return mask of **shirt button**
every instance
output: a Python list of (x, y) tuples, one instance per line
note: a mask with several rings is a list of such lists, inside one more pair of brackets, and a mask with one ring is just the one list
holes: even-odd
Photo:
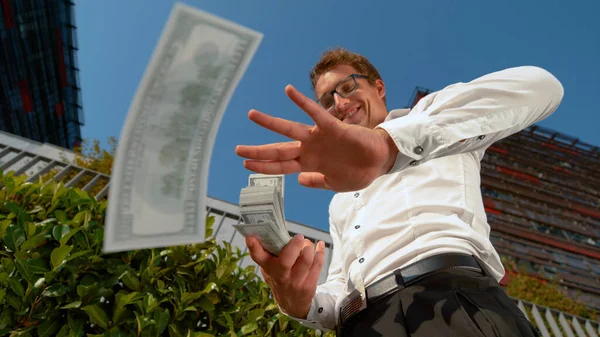
[(420, 146), (418, 146), (413, 149), (414, 153), (419, 155), (423, 153), (423, 148)]
[(361, 194), (357, 192), (357, 193), (354, 194), (355, 199), (356, 198)]
[(364, 262), (364, 258), (360, 258), (359, 261), (359, 263), (363, 263)]
[(318, 313), (322, 313), (323, 312), (323, 308), (321, 306), (318, 310)]
[(408, 165), (412, 166), (413, 166), (413, 167), (418, 165), (418, 161), (413, 161)]
[(360, 225), (357, 225), (353, 228), (358, 229), (360, 228)]
[(480, 141), (481, 140), (485, 138), (485, 135), (481, 135), (477, 137)]

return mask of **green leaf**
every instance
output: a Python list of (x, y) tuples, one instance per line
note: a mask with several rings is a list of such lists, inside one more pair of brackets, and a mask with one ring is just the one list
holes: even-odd
[(37, 329), (38, 336), (41, 337), (45, 337), (54, 336), (54, 333), (59, 329), (60, 325), (60, 320), (58, 319), (52, 319), (48, 318), (48, 319), (42, 321), (39, 325)]
[(246, 317), (245, 321), (247, 322), (251, 322), (255, 321), (264, 316), (265, 310), (263, 309), (255, 309), (251, 311), (250, 311)]
[(108, 329), (108, 317), (104, 310), (103, 310), (97, 305), (88, 305), (82, 308), (82, 310), (83, 310), (87, 313), (90, 318), (90, 320), (104, 329)]
[(5, 219), (5, 220), (0, 221), (0, 237), (4, 237), (5, 232), (7, 228), (11, 225), (12, 221), (10, 220)]
[(33, 275), (26, 261), (22, 259), (18, 258), (15, 260), (15, 264), (17, 269), (23, 278), (27, 280), (29, 282), (34, 283), (36, 280)]
[(29, 250), (37, 248), (43, 245), (47, 240), (48, 239), (42, 236), (37, 236), (29, 239), (22, 244), (20, 248), (23, 250)]
[(127, 271), (122, 277), (122, 281), (128, 288), (132, 290), (137, 291), (141, 290), (140, 287), (140, 283), (139, 279), (136, 275), (135, 276), (133, 271)]
[(234, 326), (233, 321), (231, 317), (232, 316), (227, 313), (228, 312), (224, 312), (222, 313), (225, 318), (227, 323), (227, 327), (231, 330), (234, 330)]
[(242, 335), (246, 335), (253, 332), (258, 328), (258, 324), (256, 322), (252, 322), (243, 326), (240, 330), (240, 331)]
[(12, 329), (14, 327), (13, 318), (13, 313), (12, 309), (6, 307), (2, 307), (4, 308), (0, 314), (0, 329), (4, 329), (8, 327)]
[(81, 301), (75, 301), (61, 307), (59, 308), (64, 309), (76, 309), (80, 307), (82, 303)]
[(22, 243), (25, 242), (26, 238), (25, 232), (20, 228), (14, 225), (12, 225), (7, 228), (3, 238), (5, 244), (12, 252), (16, 252), (19, 248)]
[(54, 213), (55, 216), (58, 221), (63, 224), (66, 224), (68, 220), (67, 221), (67, 216), (65, 211), (61, 210), (56, 210)]
[(198, 291), (200, 292), (188, 293), (190, 292), (185, 292), (182, 294), (181, 301), (181, 306), (184, 307), (190, 304), (194, 301), (202, 297), (203, 293), (202, 291)]
[(11, 273), (13, 272), (15, 268), (13, 260), (10, 258), (2, 258), (1, 263), (3, 267), (6, 272)]
[(188, 335), (191, 337), (215, 337), (215, 335), (209, 333), (203, 332), (192, 332)]
[(81, 227), (77, 227), (79, 228), (72, 229), (65, 235), (59, 240), (61, 245), (66, 245), (71, 237), (81, 230), (83, 229)]
[(168, 325), (169, 335), (171, 337), (183, 337), (183, 336), (179, 330), (177, 324), (170, 324)]
[(22, 304), (23, 304), (23, 300), (20, 298), (9, 293), (8, 292), (5, 296), (5, 303), (7, 303), (11, 306), (16, 310), (21, 310)]
[(70, 261), (74, 259), (82, 256), (87, 255), (94, 252), (94, 250), (83, 250), (85, 251), (80, 251), (76, 253), (69, 255), (69, 258), (68, 256), (67, 261)]
[(115, 297), (115, 301), (113, 313), (113, 321), (116, 325), (120, 321), (122, 314), (127, 310), (126, 305), (133, 303), (135, 301), (144, 297), (144, 295), (137, 292), (127, 293), (122, 290), (117, 293)]
[(2, 304), (4, 299), (4, 297), (6, 294), (7, 288), (2, 288), (4, 289), (0, 289), (0, 304)]
[(52, 233), (53, 237), (58, 241), (59, 241), (66, 235), (71, 231), (71, 228), (68, 226), (64, 224), (59, 224), (53, 227)]
[(205, 297), (202, 297), (198, 303), (197, 305), (201, 307), (205, 312), (210, 313), (214, 312), (215, 310), (215, 306), (210, 300)]
[(149, 317), (143, 316), (143, 314), (139, 313), (137, 311), (133, 313), (136, 315), (137, 326), (137, 331), (139, 336), (143, 330), (148, 326), (154, 323)]
[(70, 337), (79, 337), (83, 336), (84, 330), (83, 326), (83, 322), (81, 320), (77, 320), (73, 318), (71, 314), (69, 314), (67, 320), (70, 331)]
[(159, 310), (155, 311), (154, 316), (154, 318), (156, 326), (157, 334), (161, 335), (165, 329), (166, 329), (170, 319), (170, 313), (168, 309), (164, 309), (166, 310)]
[(23, 210), (18, 206), (14, 203), (10, 202), (5, 202), (4, 205), (10, 212), (16, 215), (17, 215), (23, 212)]
[(25, 295), (25, 291), (23, 286), (18, 278), (11, 278), (8, 280), (10, 287), (15, 294), (20, 297), (24, 297)]
[(45, 289), (42, 293), (41, 295), (45, 297), (59, 297), (68, 293), (69, 289), (69, 288), (61, 284), (53, 284)]
[[(35, 223), (29, 222), (28, 224), (27, 222), (26, 231), (27, 237), (30, 238), (34, 236), (36, 232), (37, 228)], [(22, 249), (24, 249), (23, 247)]]
[(44, 274), (49, 271), (49, 269), (45, 260), (39, 259), (29, 259), (27, 262), (27, 270), (33, 274)]
[(51, 254), (51, 262), (54, 270), (58, 269), (59, 266), (62, 265), (63, 261), (65, 261), (72, 249), (72, 246), (64, 246), (64, 245), (54, 249)]
[(69, 329), (68, 325), (63, 325), (62, 327), (56, 336), (57, 337), (65, 337), (69, 336)]

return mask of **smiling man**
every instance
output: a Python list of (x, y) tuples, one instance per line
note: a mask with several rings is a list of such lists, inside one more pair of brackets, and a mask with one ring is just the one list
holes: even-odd
[(330, 232), (333, 243), (333, 252), (326, 282), (317, 286), (324, 259), (323, 242), (314, 245), (300, 235), (293, 238), (278, 257), (268, 254), (252, 236), (246, 240), (251, 257), (259, 266), (282, 312), (308, 326), (324, 330), (336, 330), (340, 336), (536, 336), (536, 331), (498, 284), (504, 273), (501, 261), (489, 239), (490, 228), (485, 215), (480, 188), (480, 161), (489, 145), (543, 119), (556, 110), (563, 97), (563, 87), (553, 75), (539, 67), (527, 66), (497, 71), (465, 83), (457, 83), (425, 97), (413, 108), (387, 111), (385, 85), (375, 67), (363, 56), (339, 48), (325, 53), (310, 74), (317, 101), (309, 99), (288, 85), (286, 94), (313, 119), (314, 127), (251, 110), (248, 117), (263, 127), (291, 138), (291, 142), (252, 146), (237, 146), (236, 153), (245, 158), (244, 166), (252, 171), (269, 174), (300, 173), (298, 180), (304, 186), (338, 191), (330, 203)]

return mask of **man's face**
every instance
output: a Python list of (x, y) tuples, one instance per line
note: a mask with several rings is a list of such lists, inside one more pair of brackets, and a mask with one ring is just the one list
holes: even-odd
[[(366, 78), (357, 77), (355, 80), (357, 85), (356, 89), (354, 93), (344, 98), (336, 92), (333, 96), (333, 108), (328, 112), (345, 123), (372, 128), (383, 122), (388, 113), (387, 109), (383, 100), (385, 93), (385, 88), (384, 84), (381, 80), (377, 80), (374, 85), (370, 84)], [(315, 92), (317, 99), (321, 99), (325, 94), (330, 93), (336, 89), (343, 94), (353, 87), (354, 83), (352, 78), (347, 78), (353, 74), (357, 74), (357, 71), (352, 67), (348, 65), (338, 65), (333, 68), (319, 77), (316, 83)]]

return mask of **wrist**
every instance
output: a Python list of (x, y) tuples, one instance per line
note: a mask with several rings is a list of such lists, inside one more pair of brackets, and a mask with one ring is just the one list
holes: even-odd
[(382, 169), (382, 174), (386, 174), (390, 172), (394, 165), (398, 154), (399, 150), (395, 143), (393, 139), (386, 130), (380, 128), (376, 129), (381, 136), (384, 144), (383, 148), (385, 149), (385, 154)]

